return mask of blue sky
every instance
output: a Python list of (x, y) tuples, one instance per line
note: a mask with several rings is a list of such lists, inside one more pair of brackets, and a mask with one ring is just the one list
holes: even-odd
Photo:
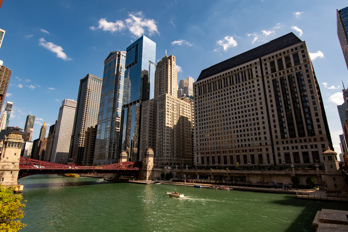
[(197, 1), (179, 0), (117, 1), (105, 0), (93, 1), (69, 0), (31, 1), (19, 0), (15, 1), (4, 0), (0, 12), (0, 28), (7, 31), (0, 52), (0, 60), (13, 71), (5, 100), (13, 102), (13, 110), (10, 121), (10, 126), (24, 127), (26, 116), (31, 113), (36, 116), (33, 139), (37, 139), (41, 126), (45, 121), (49, 126), (55, 123), (61, 103), (64, 99), (77, 99), (79, 80), (89, 73), (102, 78), (104, 60), (111, 51), (122, 51), (140, 36), (145, 35), (157, 43), (157, 61), (161, 60), (167, 50), (168, 55), (176, 56), (179, 80), (191, 76), (196, 80), (202, 70), (212, 65), (251, 49), (280, 36), (292, 32), (307, 43), (322, 94), (335, 150), (339, 152), (339, 135), (342, 131), (337, 110), (337, 104), (342, 104), (342, 80), (348, 86), (348, 73), (337, 36), (336, 10), (348, 6), (347, 0), (235, 0), (221, 1), (201, 0)]

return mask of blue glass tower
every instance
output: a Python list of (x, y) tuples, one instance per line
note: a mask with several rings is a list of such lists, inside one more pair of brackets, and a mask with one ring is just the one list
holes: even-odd
[(338, 36), (341, 46), (345, 60), (348, 69), (348, 7), (346, 7), (342, 9), (337, 11), (337, 30)]
[(121, 127), (121, 116), (123, 100), (124, 80), (125, 69), (126, 53), (117, 51), (110, 53), (104, 62), (104, 69), (102, 89), (99, 109), (97, 133), (95, 149), (94, 164), (103, 164), (116, 162), (116, 155), (118, 154), (121, 137), (120, 131)]
[(143, 36), (127, 47), (126, 68), (124, 82), (124, 87), (122, 119), (122, 150), (126, 150), (129, 160), (138, 161), (139, 153), (138, 155), (139, 145), (140, 122), (141, 108), (141, 102), (154, 98), (155, 72), (156, 48), (156, 43), (144, 36)]

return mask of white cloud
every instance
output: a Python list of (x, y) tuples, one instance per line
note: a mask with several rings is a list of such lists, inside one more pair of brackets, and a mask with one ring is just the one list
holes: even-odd
[(273, 30), (262, 30), (262, 34), (266, 37), (271, 35), (275, 33), (275, 31)]
[(29, 79), (25, 79), (26, 82), (31, 82), (31, 80)]
[(106, 31), (114, 32), (119, 31), (125, 28), (123, 21), (118, 20), (114, 22), (108, 22), (105, 18), (101, 18), (98, 22), (98, 24), (99, 24), (97, 28), (93, 26), (90, 27), (91, 30), (103, 29), (101, 30)]
[(276, 30), (280, 29), (281, 28), (281, 24), (279, 23), (277, 23), (276, 26), (273, 27), (269, 30), (261, 30), (261, 33), (256, 32), (252, 33), (247, 33), (248, 38), (249, 37), (253, 37), (253, 39), (251, 43), (253, 44), (258, 41), (262, 42), (263, 43), (268, 42), (268, 37), (272, 36), (276, 34)]
[(57, 103), (62, 102), (58, 99), (55, 99), (55, 100)]
[(172, 19), (171, 18), (170, 22), (173, 27), (177, 27), (176, 26), (174, 23)]
[(43, 123), (35, 120), (35, 122), (34, 123), (39, 125), (42, 126), (43, 124)]
[(182, 70), (181, 66), (177, 65), (176, 66), (178, 74), (180, 72), (182, 72)]
[(10, 93), (6, 93), (6, 97), (11, 97), (13, 95)]
[(192, 46), (192, 44), (185, 40), (179, 40), (171, 42), (172, 45), (177, 45), (182, 46), (183, 45)]
[(142, 12), (137, 12), (139, 13), (130, 13), (128, 18), (123, 21), (122, 20), (118, 20), (114, 22), (108, 22), (105, 18), (101, 18), (98, 23), (98, 27), (92, 26), (90, 28), (91, 30), (95, 30), (100, 29), (104, 31), (108, 31), (113, 32), (121, 31), (127, 27), (130, 32), (134, 35), (138, 37), (139, 37), (145, 33), (145, 29), (147, 29), (150, 35), (154, 34), (155, 33), (159, 34), (155, 20), (151, 19), (144, 19), (143, 16)]
[(23, 85), (22, 84), (18, 84), (17, 87), (19, 88), (23, 88)]
[(29, 34), (24, 36), (26, 37), (24, 38), (28, 38), (28, 39), (33, 37), (33, 34)]
[(293, 12), (293, 14), (296, 18), (300, 17), (303, 13), (304, 12)]
[(337, 86), (337, 87), (333, 85), (329, 86), (328, 87), (328, 83), (324, 82), (325, 83), (321, 83), (325, 86), (324, 87), (331, 90), (338, 89), (341, 87), (339, 86)]
[(62, 47), (55, 44), (51, 42), (45, 42), (47, 41), (43, 38), (40, 38), (39, 41), (39, 45), (47, 49), (52, 52), (57, 54), (57, 58), (58, 57), (66, 61), (68, 60), (72, 60), (66, 55), (67, 54), (63, 52), (63, 48)]
[(36, 119), (34, 120), (43, 121), (45, 120), (41, 118), (36, 117), (38, 118), (34, 118)]
[(129, 14), (129, 19), (128, 17), (125, 21), (130, 32), (136, 36), (139, 37), (144, 34), (145, 30), (146, 27), (150, 35), (154, 34), (155, 33), (159, 34), (155, 20), (151, 19), (143, 19), (142, 16), (142, 12), (139, 12), (135, 14)]
[(47, 30), (40, 28), (40, 31), (46, 34), (50, 34)]
[(309, 53), (310, 57), (312, 61), (318, 58), (324, 58), (324, 54), (320, 51), (318, 51), (314, 53)]
[(51, 87), (47, 89), (51, 90), (57, 90), (55, 88)]
[(330, 101), (338, 105), (344, 104), (342, 103), (344, 102), (342, 92), (338, 92), (334, 94), (329, 97), (329, 101)]
[(16, 76), (15, 79), (19, 80), (17, 81), (22, 81), (22, 79)]
[(300, 28), (296, 26), (292, 26), (291, 29), (297, 32), (298, 32), (299, 36), (302, 36), (303, 34), (302, 28), (301, 30)]
[(36, 87), (33, 85), (29, 85), (28, 88), (34, 90)]
[(217, 41), (218, 45), (222, 46), (223, 50), (226, 51), (231, 47), (236, 47), (238, 45), (236, 41), (232, 36), (225, 36), (224, 39), (220, 40)]

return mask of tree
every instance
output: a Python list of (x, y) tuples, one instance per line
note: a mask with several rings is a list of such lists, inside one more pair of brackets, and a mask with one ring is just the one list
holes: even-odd
[(0, 184), (0, 231), (7, 231), (12, 232), (17, 231), (25, 227), (27, 225), (17, 220), (23, 218), (23, 211), (20, 209), (26, 205), (21, 203), (22, 197), (21, 195), (14, 194), (12, 190), (12, 189), (7, 188), (3, 188)]
[(292, 183), (296, 186), (298, 186), (300, 182), (300, 179), (296, 176), (292, 176), (291, 179)]
[(307, 177), (306, 180), (306, 184), (309, 186), (313, 187), (315, 185), (315, 181), (313, 177)]

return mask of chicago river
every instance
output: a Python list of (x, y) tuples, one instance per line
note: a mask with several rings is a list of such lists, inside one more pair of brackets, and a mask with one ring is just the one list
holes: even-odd
[[(125, 183), (111, 183), (98, 179), (84, 177), (78, 178), (70, 178), (54, 175), (37, 175), (24, 178), (20, 180), (24, 187), (23, 198), (27, 201), (24, 210), (25, 215), (22, 222), (28, 225), (21, 231), (237, 231), (284, 231), (288, 232), (295, 231), (315, 231), (312, 222), (317, 211), (323, 208), (348, 210), (347, 203), (305, 200), (297, 199), (295, 195), (248, 192), (240, 191), (223, 191), (166, 185), (141, 185)], [(167, 196), (166, 192), (175, 190), (186, 195), (184, 199), (174, 199)]]

